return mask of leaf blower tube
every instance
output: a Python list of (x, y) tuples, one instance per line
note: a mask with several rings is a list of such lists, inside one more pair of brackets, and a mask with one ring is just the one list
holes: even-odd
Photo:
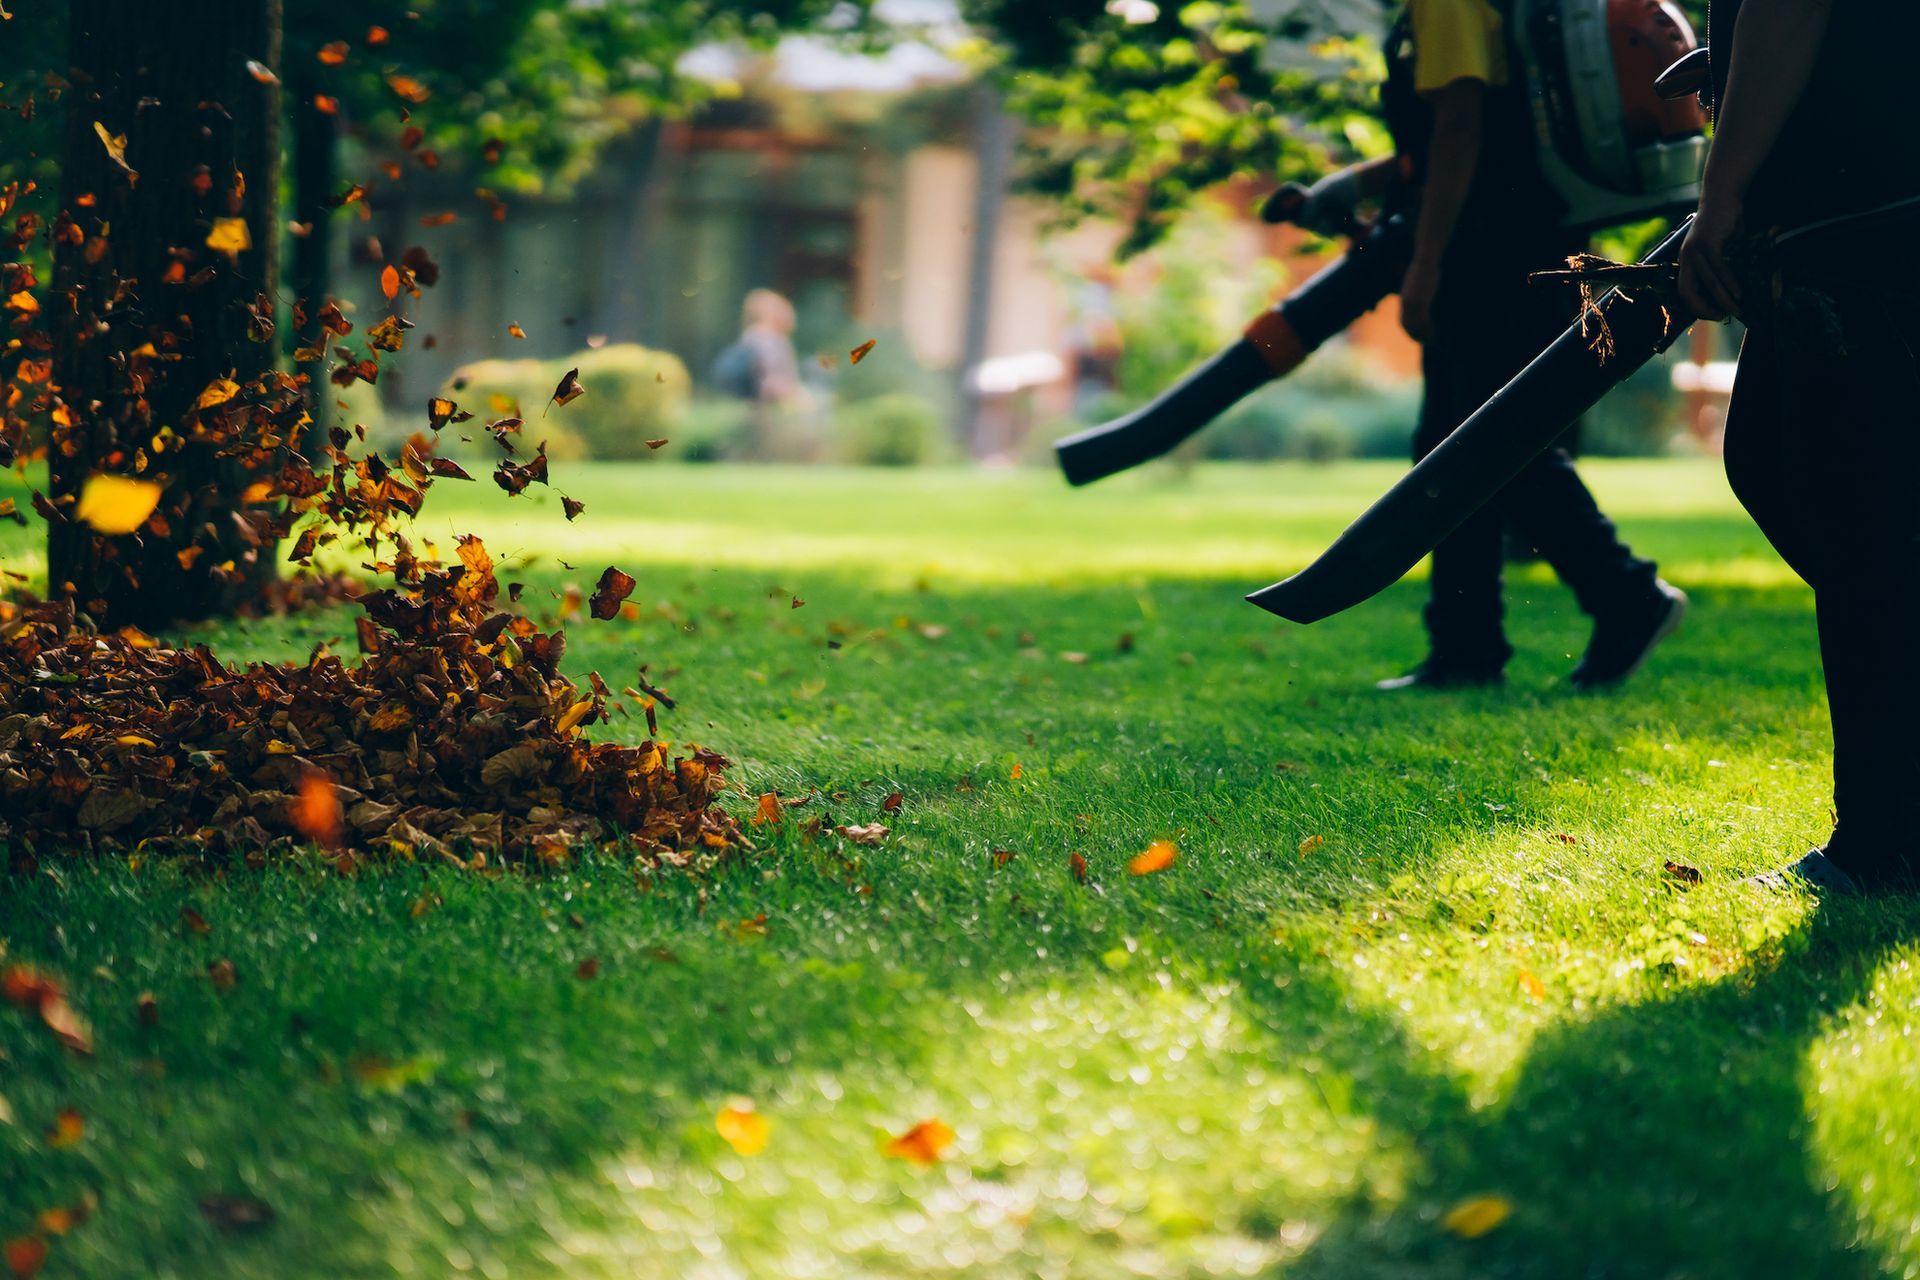
[(1061, 439), (1054, 445), (1062, 469), (1071, 485), (1083, 486), (1166, 454), (1254, 390), (1293, 371), (1320, 346), (1343, 331), (1398, 289), (1412, 253), (1412, 219), (1396, 214), (1380, 221), (1346, 256), (1316, 274), (1291, 295), (1253, 321), (1242, 338), (1199, 367), (1147, 405), (1120, 418)]
[[(1253, 604), (1295, 623), (1312, 623), (1351, 608), (1392, 585), (1466, 519), (1480, 509), (1613, 388), (1671, 346), (1695, 319), (1674, 297), (1613, 289), (1467, 420), (1363, 514), (1318, 559), (1297, 574), (1246, 597)], [(1642, 260), (1649, 266), (1676, 263), (1691, 217)]]

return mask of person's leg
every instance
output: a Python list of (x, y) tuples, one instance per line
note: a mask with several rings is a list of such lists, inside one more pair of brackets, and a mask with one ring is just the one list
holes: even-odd
[(1780, 451), (1803, 488), (1802, 506), (1817, 495), (1818, 507), (1791, 545), (1814, 589), (1834, 738), (1834, 800), (1840, 822), (1826, 852), (1831, 861), (1868, 888), (1909, 882), (1920, 867), (1920, 674), (1915, 671), (1915, 637), (1920, 634), (1920, 384), (1920, 323), (1878, 301), (1842, 300), (1846, 346), (1837, 352), (1789, 339), (1782, 361), (1796, 447)]
[[(1424, 613), (1430, 644), (1430, 665), (1464, 680), (1490, 678), (1499, 672), (1513, 652), (1503, 632), (1501, 588), (1503, 521), (1498, 511), (1490, 508), (1477, 512), (1436, 547), (1431, 558), (1429, 602)], [(1471, 352), (1462, 350), (1448, 336), (1438, 337), (1423, 352), (1424, 398), (1413, 454), (1416, 463), (1437, 447), (1484, 398), (1477, 394), (1483, 381)]]

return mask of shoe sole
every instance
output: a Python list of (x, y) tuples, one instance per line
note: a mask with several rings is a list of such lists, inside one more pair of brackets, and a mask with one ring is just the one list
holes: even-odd
[(1657, 647), (1679, 629), (1690, 607), (1689, 597), (1678, 588), (1669, 588), (1673, 591), (1672, 604), (1666, 617), (1654, 631), (1632, 664), (1620, 674), (1604, 682), (1574, 681), (1574, 687), (1581, 690), (1600, 690), (1614, 688), (1624, 683), (1640, 671)]

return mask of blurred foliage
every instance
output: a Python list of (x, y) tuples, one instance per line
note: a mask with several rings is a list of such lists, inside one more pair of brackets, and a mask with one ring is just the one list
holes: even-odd
[(943, 412), (928, 400), (908, 392), (891, 392), (843, 406), (833, 414), (831, 428), (835, 461), (856, 465), (900, 467), (922, 466), (941, 459), (949, 435)]
[[(531, 442), (547, 440), (549, 457), (559, 461), (583, 458), (636, 460), (657, 455), (646, 441), (671, 438), (684, 420), (692, 384), (686, 366), (675, 356), (634, 344), (616, 344), (552, 359), (490, 359), (467, 364), (456, 371), (445, 392), (477, 415), (493, 418), (510, 415), (527, 418), (522, 437)], [(560, 379), (573, 368), (586, 394), (562, 407), (543, 410)]]
[(964, 10), (998, 37), (996, 59), (1012, 108), (1043, 127), (1029, 141), (1021, 188), (1056, 199), (1065, 216), (1116, 215), (1131, 224), (1121, 254), (1136, 252), (1158, 239), (1195, 194), (1243, 173), (1281, 180), (1313, 177), (1357, 157), (1385, 154), (1392, 146), (1377, 118), (1377, 86), (1384, 72), (1377, 43), (1386, 10), (1372, 0), (1215, 0), (1157, 5), (1140, 0), (1073, 0), (1040, 6), (1019, 0), (970, 0)]

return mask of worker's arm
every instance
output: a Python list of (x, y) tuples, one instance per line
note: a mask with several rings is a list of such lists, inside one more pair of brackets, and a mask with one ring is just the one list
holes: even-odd
[(1832, 0), (1744, 0), (1734, 33), (1729, 81), (1716, 115), (1716, 128), (1705, 173), (1699, 212), (1681, 251), (1679, 286), (1684, 299), (1702, 318), (1719, 319), (1739, 313), (1742, 302), (1737, 278), (1724, 259), (1727, 244), (1740, 228), (1748, 188), (1770, 154), (1809, 83), (1829, 21)]
[(1431, 309), (1438, 287), (1442, 261), (1459, 223), (1479, 163), (1484, 134), (1485, 84), (1478, 80), (1463, 77), (1429, 95), (1435, 114), (1428, 156), (1426, 181), (1416, 234), (1414, 255), (1401, 287), (1402, 324), (1411, 337), (1425, 343), (1431, 330)]

